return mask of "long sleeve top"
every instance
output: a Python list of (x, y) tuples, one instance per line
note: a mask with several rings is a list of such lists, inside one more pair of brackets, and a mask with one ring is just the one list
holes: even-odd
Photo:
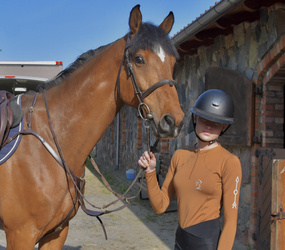
[(170, 166), (162, 187), (160, 188), (157, 181), (155, 172), (145, 174), (149, 198), (153, 208), (156, 213), (163, 213), (167, 208), (175, 193), (176, 193), (179, 225), (184, 228), (206, 221), (218, 218), (223, 206), (223, 227), (218, 246), (219, 250), (223, 249), (228, 250), (232, 248), (236, 232), (239, 199), (242, 174), (240, 162), (238, 157), (229, 152), (219, 144), (217, 147), (207, 150), (177, 150), (172, 157)]

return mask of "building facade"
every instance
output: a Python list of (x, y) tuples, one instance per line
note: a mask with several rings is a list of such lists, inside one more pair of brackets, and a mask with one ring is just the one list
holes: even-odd
[[(179, 40), (183, 30), (172, 38), (179, 52), (181, 57), (175, 70), (174, 78), (177, 82), (177, 90), (182, 108), (186, 115), (184, 130), (177, 139), (160, 141), (158, 154), (162, 167), (166, 166), (176, 149), (193, 145), (196, 141), (191, 122), (191, 114), (190, 109), (199, 95), (204, 91), (211, 88), (221, 88), (230, 94), (234, 100), (236, 110), (235, 125), (230, 128), (220, 142), (228, 150), (238, 156), (241, 162), (243, 174), (240, 198), (238, 225), (234, 249), (280, 249), (273, 248), (272, 227), (279, 222), (272, 217), (272, 209), (275, 197), (274, 188), (275, 182), (273, 176), (275, 163), (285, 158), (284, 115), (285, 55), (285, 1), (239, 1), (239, 4), (229, 8), (226, 13), (210, 21), (196, 32)], [(136, 117), (136, 110), (125, 106), (98, 143), (96, 147), (97, 156), (106, 160), (110, 164), (123, 171), (131, 168), (137, 169), (137, 159), (146, 148), (145, 144), (146, 138), (143, 120)], [(203, 18), (225, 1), (220, 1), (199, 19)], [(194, 27), (195, 22), (185, 28)], [(280, 209), (281, 201), (276, 206)]]

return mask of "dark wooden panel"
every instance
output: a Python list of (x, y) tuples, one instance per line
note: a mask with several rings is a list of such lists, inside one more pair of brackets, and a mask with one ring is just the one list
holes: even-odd
[(262, 250), (270, 250), (270, 222), (271, 218), (270, 214), (271, 208), (271, 195), (272, 183), (271, 179), (272, 173), (272, 162), (276, 154), (272, 149), (258, 149), (259, 167), (259, 179), (257, 187), (258, 199), (257, 198), (258, 208), (258, 222), (256, 235), (257, 245), (257, 249)]
[(229, 69), (217, 67), (211, 67), (207, 69), (205, 76), (205, 89), (220, 89), (224, 91), (232, 97), (234, 103), (235, 111), (235, 122), (222, 137), (219, 138), (219, 141), (228, 145), (241, 145), (250, 146), (252, 142), (253, 132), (253, 113), (254, 107), (253, 102), (254, 98), (253, 91), (253, 83), (244, 76), (235, 71)]
[(260, 219), (260, 238), (262, 243), (263, 241), (263, 247), (266, 247), (263, 249), (267, 249), (267, 245), (269, 248), (270, 236), (270, 222), (271, 218), (270, 214), (271, 208), (271, 193), (272, 183), (271, 179), (272, 173), (272, 159), (268, 158), (265, 155), (263, 158), (263, 176), (261, 184), (261, 190), (262, 190), (260, 199), (259, 204), (260, 202), (260, 206), (259, 206), (261, 218)]

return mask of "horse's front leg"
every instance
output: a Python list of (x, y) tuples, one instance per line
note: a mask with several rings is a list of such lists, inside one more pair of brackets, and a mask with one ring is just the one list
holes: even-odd
[(63, 247), (66, 240), (68, 233), (69, 225), (68, 221), (63, 227), (63, 229), (46, 236), (42, 238), (39, 242), (39, 250), (61, 250)]
[(36, 242), (36, 237), (33, 233), (31, 227), (23, 229), (17, 229), (11, 230), (5, 229), (7, 245), (7, 250), (14, 250), (18, 249), (25, 250), (34, 250)]

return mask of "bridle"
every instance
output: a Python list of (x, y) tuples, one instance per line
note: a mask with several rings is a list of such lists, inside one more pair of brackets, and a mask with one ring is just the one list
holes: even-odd
[(124, 53), (122, 61), (120, 67), (117, 79), (117, 83), (118, 89), (119, 90), (120, 83), (119, 79), (121, 70), (125, 60), (126, 60), (127, 71), (128, 75), (131, 79), (134, 90), (135, 95), (137, 98), (139, 102), (138, 109), (137, 107), (139, 117), (141, 117), (144, 121), (148, 121), (150, 122), (153, 118), (153, 116), (149, 107), (144, 101), (145, 98), (158, 88), (162, 86), (167, 84), (171, 87), (175, 85), (176, 83), (177, 82), (172, 79), (164, 79), (157, 82), (151, 86), (146, 90), (142, 92), (136, 80), (135, 74), (132, 66), (131, 55), (129, 49), (132, 45), (132, 43), (130, 40), (130, 32), (128, 35)]
[(131, 79), (134, 90), (134, 93), (138, 100), (139, 104), (137, 110), (138, 116), (144, 121), (144, 125), (146, 129), (147, 137), (147, 147), (149, 152), (152, 151), (152, 152), (156, 151), (156, 147), (160, 139), (157, 139), (153, 146), (150, 146), (150, 124), (153, 118), (152, 112), (149, 107), (143, 100), (158, 88), (168, 84), (172, 88), (176, 83), (176, 81), (172, 79), (164, 79), (159, 81), (152, 85), (147, 89), (143, 93), (141, 90), (137, 82), (133, 68), (131, 58), (132, 56), (129, 50), (133, 43), (130, 40), (130, 31), (128, 34), (125, 48), (124, 53), (119, 70), (116, 83), (119, 94), (120, 94), (120, 75), (122, 67), (126, 60), (127, 72), (128, 75)]

